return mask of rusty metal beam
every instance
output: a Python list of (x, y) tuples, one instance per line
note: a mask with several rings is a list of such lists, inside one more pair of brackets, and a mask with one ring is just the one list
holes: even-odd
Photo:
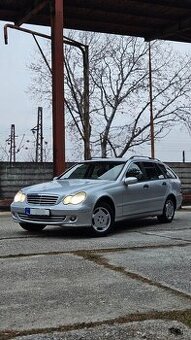
[(53, 7), (51, 10), (51, 18), (52, 54), (52, 69), (53, 101), (53, 167), (54, 176), (56, 176), (63, 172), (65, 168), (65, 133), (64, 110), (64, 64), (63, 41), (63, 0), (56, 0), (52, 3)]
[(35, 15), (43, 9), (49, 2), (49, 0), (42, 0), (38, 3), (39, 4), (31, 8), (27, 9), (28, 10), (24, 13), (23, 13), (21, 17), (15, 21), (15, 25), (18, 26), (22, 25), (24, 23), (28, 22), (28, 21), (31, 17)]

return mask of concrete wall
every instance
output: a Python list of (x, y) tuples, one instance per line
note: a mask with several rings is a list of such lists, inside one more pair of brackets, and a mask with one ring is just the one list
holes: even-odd
[[(0, 200), (7, 199), (12, 199), (14, 195), (20, 188), (34, 184), (51, 180), (53, 176), (53, 167), (52, 163), (43, 163), (23, 162), (19, 162), (11, 164), (8, 162), (0, 162)], [(169, 166), (174, 169), (177, 174), (180, 178), (182, 182), (183, 193), (191, 194), (191, 163), (168, 162)]]
[(19, 162), (10, 164), (9, 162), (0, 162), (0, 199), (4, 199), (13, 198), (14, 195), (20, 188), (34, 184), (49, 181), (53, 176), (53, 163), (43, 163), (23, 162)]

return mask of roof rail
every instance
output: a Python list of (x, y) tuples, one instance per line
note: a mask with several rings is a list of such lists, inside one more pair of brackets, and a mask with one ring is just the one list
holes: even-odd
[(128, 159), (139, 158), (144, 158), (154, 160), (161, 161), (159, 159), (147, 156), (139, 155), (134, 155), (132, 156)]

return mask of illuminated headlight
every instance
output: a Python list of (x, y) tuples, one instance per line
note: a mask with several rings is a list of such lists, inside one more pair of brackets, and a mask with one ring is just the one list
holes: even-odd
[(83, 202), (86, 198), (86, 193), (84, 192), (79, 192), (73, 195), (69, 195), (64, 198), (63, 201), (64, 204), (79, 204)]
[(15, 195), (14, 200), (14, 202), (24, 202), (26, 197), (26, 195), (20, 191)]

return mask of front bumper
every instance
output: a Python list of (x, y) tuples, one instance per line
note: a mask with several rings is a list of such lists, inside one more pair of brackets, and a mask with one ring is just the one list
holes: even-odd
[[(29, 223), (49, 225), (58, 225), (64, 227), (86, 227), (91, 226), (92, 215), (92, 211), (91, 207), (82, 205), (63, 205), (62, 203), (52, 206), (43, 206), (31, 205), (24, 203), (11, 203), (11, 211), (13, 220), (18, 223)], [(42, 209), (49, 210), (50, 214), (49, 216), (42, 215), (26, 214), (26, 208), (30, 209)]]

